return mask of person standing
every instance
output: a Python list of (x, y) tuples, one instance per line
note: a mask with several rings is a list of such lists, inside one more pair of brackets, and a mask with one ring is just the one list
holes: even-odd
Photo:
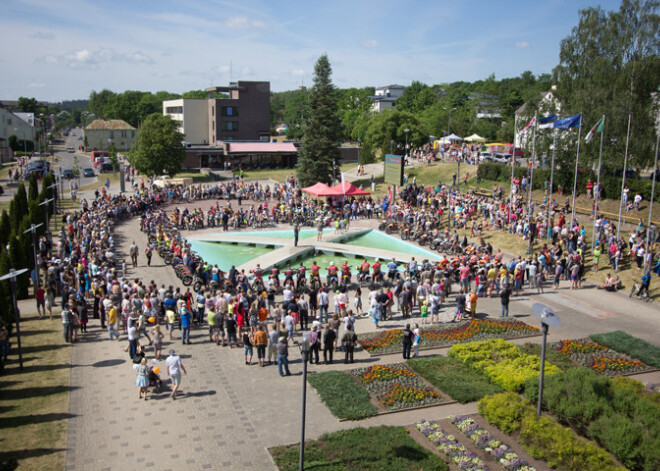
[(413, 342), (413, 351), (414, 349), (413, 358), (420, 356), (419, 355), (419, 347), (421, 340), (421, 329), (420, 329), (418, 324), (416, 323), (412, 332)]
[(144, 400), (147, 400), (148, 389), (149, 385), (148, 372), (148, 367), (146, 363), (146, 358), (142, 358), (139, 364), (134, 364), (133, 367), (137, 373), (136, 384), (138, 388), (139, 392), (139, 399), (142, 399), (142, 395), (144, 392)]
[(268, 334), (268, 338), (269, 342), (268, 347), (268, 364), (271, 365), (273, 360), (277, 360), (277, 347), (279, 339), (279, 331), (277, 327), (277, 324), (273, 324), (272, 329)]
[(461, 321), (465, 311), (466, 299), (463, 289), (461, 289), (456, 297), (456, 312), (453, 321)]
[(282, 336), (279, 339), (277, 346), (277, 352), (278, 370), (280, 376), (287, 376), (291, 375), (288, 365), (288, 348), (287, 341), (286, 337)]
[(319, 321), (323, 323), (328, 323), (328, 317), (329, 297), (325, 288), (321, 288), (318, 295), (319, 317)]
[(297, 247), (299, 238), (300, 227), (298, 223), (296, 223), (294, 227), (294, 247)]
[(317, 325), (313, 325), (311, 331), (309, 335), (309, 341), (310, 347), (309, 360), (312, 365), (314, 362), (314, 357), (316, 360), (316, 364), (319, 365), (319, 356), (320, 344), (321, 344), (319, 336), (318, 329)]
[(137, 259), (139, 250), (137, 245), (136, 244), (134, 240), (129, 248), (129, 252), (131, 259), (133, 268), (137, 268)]
[(265, 356), (266, 348), (268, 344), (268, 336), (264, 330), (264, 326), (259, 324), (257, 332), (254, 335), (254, 343), (256, 347), (257, 351), (258, 362), (260, 367), (265, 367)]
[(324, 363), (327, 364), (332, 364), (333, 360), (333, 353), (336, 347), (336, 342), (337, 336), (335, 331), (328, 325), (326, 326), (326, 330), (323, 337), (323, 341), (324, 347), (323, 351)]
[(175, 400), (181, 381), (181, 370), (186, 374), (188, 374), (178, 355), (176, 355), (174, 349), (170, 349), (168, 358), (166, 360), (166, 365), (173, 387), (170, 396), (173, 400)]
[(346, 324), (346, 330), (342, 338), (342, 345), (344, 349), (345, 353), (345, 364), (354, 363), (354, 349), (358, 339), (357, 334), (353, 330), (353, 324)]
[(412, 345), (413, 334), (410, 328), (410, 324), (406, 324), (403, 334), (402, 344), (403, 350), (403, 359), (409, 359)]
[(67, 305), (64, 308), (61, 313), (63, 331), (63, 335), (65, 342), (70, 343), (72, 339), (72, 314)]
[(150, 268), (152, 256), (152, 248), (150, 244), (147, 244), (146, 248), (145, 249), (145, 255), (147, 259), (147, 264)]
[(509, 304), (511, 292), (509, 285), (505, 285), (502, 290), (500, 294), (502, 309), (501, 313), (501, 317), (508, 317), (509, 313)]
[(182, 340), (182, 344), (190, 344), (190, 336), (191, 316), (190, 312), (187, 308), (183, 303), (179, 311), (180, 315), (181, 323), (182, 337), (181, 335)]

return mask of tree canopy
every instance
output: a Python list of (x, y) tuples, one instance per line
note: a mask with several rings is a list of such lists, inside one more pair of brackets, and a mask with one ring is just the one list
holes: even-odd
[(338, 115), (336, 97), (331, 79), (332, 70), (327, 55), (323, 55), (317, 60), (314, 71), (314, 85), (309, 92), (308, 107), (308, 117), (304, 122), (304, 132), (299, 153), (296, 171), (299, 180), (302, 186), (308, 186), (317, 182), (332, 183), (333, 167), (339, 156), (338, 146), (340, 139), (340, 120)]
[(143, 122), (138, 132), (137, 137), (129, 154), (129, 161), (134, 168), (147, 175), (160, 175), (164, 173), (172, 176), (181, 171), (181, 166), (185, 158), (185, 150), (182, 144), (183, 134), (178, 131), (178, 125), (170, 116), (155, 113), (148, 116)]

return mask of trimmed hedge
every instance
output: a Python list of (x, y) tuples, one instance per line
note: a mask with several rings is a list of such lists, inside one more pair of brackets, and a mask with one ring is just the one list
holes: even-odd
[(504, 393), (492, 396), (487, 396), (480, 401), (478, 407), (480, 412), (488, 422), (507, 433), (520, 431), (520, 443), (534, 458), (544, 461), (551, 467), (560, 471), (612, 471), (621, 469), (608, 453), (594, 443), (576, 435), (572, 430), (557, 423), (550, 417), (545, 416), (537, 417), (534, 409), (529, 403), (513, 393)]
[[(480, 163), (478, 169), (481, 179), (510, 182), (511, 177), (511, 167), (505, 164), (489, 163)], [(621, 192), (622, 178), (610, 175), (605, 175), (601, 172), (600, 182), (603, 186), (602, 198), (621, 199)], [(554, 192), (560, 184), (563, 189), (563, 194), (571, 195), (574, 183), (574, 168), (568, 170), (555, 170), (553, 178)], [(650, 200), (652, 187), (652, 181), (633, 178), (626, 178), (626, 185), (630, 190), (630, 195), (634, 196), (638, 191), (646, 202)], [(545, 181), (550, 181), (551, 169), (534, 169), (533, 184), (533, 190), (541, 190), (545, 188)], [(578, 172), (577, 187), (578, 194), (585, 193), (587, 183), (589, 179), (595, 184), (597, 180), (597, 174), (593, 172)], [(528, 169), (524, 167), (515, 167), (514, 176), (521, 179), (528, 174)], [(656, 188), (656, 195), (659, 189)]]
[(378, 408), (370, 402), (370, 396), (366, 389), (356, 383), (349, 374), (341, 371), (327, 371), (329, 372), (316, 373), (308, 376), (308, 381), (311, 386), (315, 388), (317, 392), (332, 414), (341, 419), (355, 420), (359, 420), (376, 414)]
[(638, 359), (648, 365), (660, 368), (660, 348), (636, 337), (630, 335), (622, 331), (616, 331), (607, 333), (590, 335), (590, 338), (600, 344), (618, 352), (626, 354), (633, 358)]
[[(637, 381), (626, 379), (611, 380), (585, 368), (575, 368), (546, 378), (543, 399), (544, 407), (555, 415), (563, 423), (571, 427), (582, 435), (594, 439), (615, 456), (628, 468), (635, 471), (655, 471), (660, 469), (660, 407), (659, 394), (646, 393)], [(530, 378), (527, 382), (524, 395), (531, 400), (538, 396), (538, 378)]]
[[(507, 342), (501, 339), (493, 339), (485, 341), (454, 345), (449, 352), (449, 356), (459, 359), (478, 372), (485, 374), (491, 382), (498, 385), (507, 391), (521, 392), (525, 386), (527, 378), (539, 375), (541, 361), (537, 355), (528, 355), (521, 352), (516, 345)], [(546, 361), (545, 374), (549, 376), (562, 370)]]

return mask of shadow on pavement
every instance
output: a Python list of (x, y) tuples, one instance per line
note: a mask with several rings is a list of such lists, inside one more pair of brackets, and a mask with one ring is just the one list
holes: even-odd
[(126, 363), (126, 360), (118, 359), (108, 359), (110, 360), (105, 360), (97, 362), (91, 365), (93, 367), (103, 367), (116, 366), (121, 364)]

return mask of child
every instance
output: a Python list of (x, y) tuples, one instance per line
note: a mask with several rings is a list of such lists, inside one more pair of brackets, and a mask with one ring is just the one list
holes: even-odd
[(422, 305), (421, 308), (421, 310), (422, 324), (426, 324), (428, 323), (427, 319), (428, 311), (427, 301), (425, 300)]

